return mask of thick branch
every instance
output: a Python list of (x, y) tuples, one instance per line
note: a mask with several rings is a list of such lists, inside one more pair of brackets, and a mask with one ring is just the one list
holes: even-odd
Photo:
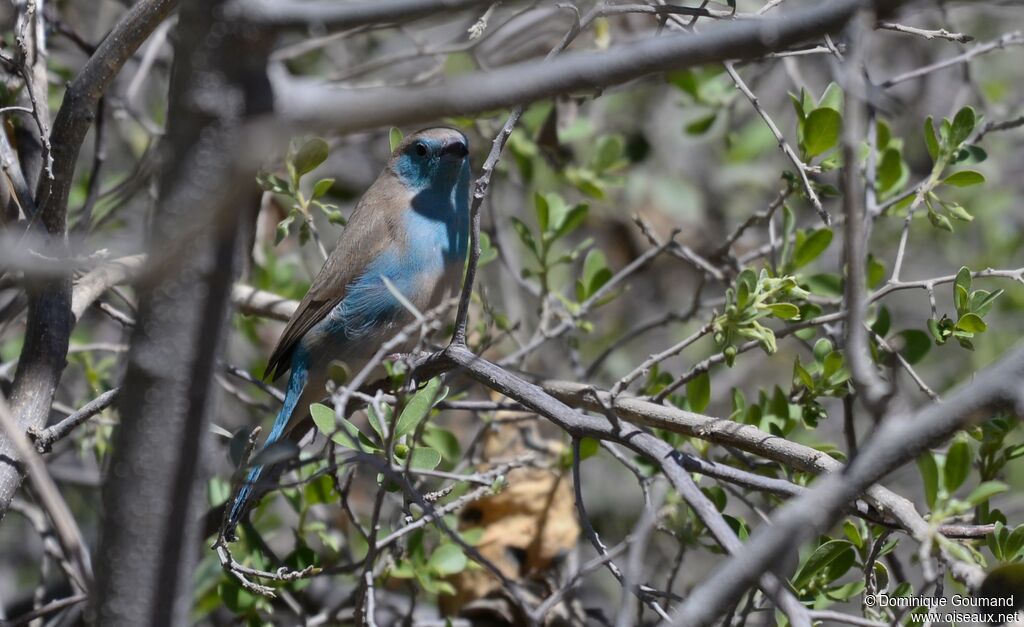
[[(138, 314), (119, 403), (121, 422), (115, 433), (111, 469), (103, 490), (104, 525), (101, 544), (95, 623), (106, 625), (151, 625), (156, 627), (186, 624), (191, 603), (202, 491), (203, 452), (208, 442), (208, 416), (214, 403), (216, 358), (225, 330), (242, 221), (251, 219), (255, 203), (254, 171), (239, 167), (231, 157), (248, 116), (269, 113), (271, 101), (266, 71), (270, 40), (256, 29), (221, 19), (222, 2), (191, 0), (182, 5), (169, 92), (167, 154), (153, 226), (151, 259), (161, 259), (161, 275), (140, 280)], [(174, 256), (162, 257), (168, 246), (174, 246)]]
[[(525, 407), (545, 417), (557, 426), (576, 437), (586, 436), (618, 442), (657, 464), (674, 487), (723, 548), (730, 553), (740, 549), (740, 541), (713, 504), (694, 483), (689, 473), (678, 460), (679, 454), (668, 443), (629, 423), (590, 416), (573, 409), (536, 386), (477, 356), (463, 346), (451, 345), (442, 354), (442, 358), (456, 364), (470, 377), (487, 387), (519, 402)], [(774, 574), (766, 573), (758, 584), (788, 615), (792, 625), (810, 625), (806, 612)]]
[(473, 114), (571, 92), (596, 92), (646, 75), (727, 60), (743, 60), (758, 57), (840, 29), (858, 9), (873, 4), (866, 0), (834, 0), (828, 3), (779, 18), (733, 22), (700, 34), (676, 34), (649, 38), (604, 52), (565, 55), (542, 64), (524, 63), (491, 71), (466, 74), (432, 86), (419, 88), (388, 88), (353, 90), (322, 89), (290, 84), (280, 97), (278, 109), (293, 121), (305, 126), (348, 131), (421, 122), (447, 116)]
[(483, 5), (491, 4), (494, 0), (390, 0), (386, 2), (370, 0), (339, 2), (335, 0), (316, 0), (300, 2), (290, 2), (278, 0), (235, 0), (224, 11), (229, 19), (242, 19), (253, 23), (283, 27), (299, 28), (314, 25), (330, 27), (334, 29), (348, 29), (362, 26), (401, 23), (437, 14)]
[[(41, 177), (37, 194), (38, 218), (32, 223), (47, 236), (63, 242), (66, 232), (67, 202), (78, 154), (91, 123), (96, 104), (124, 64), (158, 24), (169, 14), (176, 4), (176, 0), (142, 0), (128, 10), (69, 86), (55, 120), (50, 138), (53, 149), (53, 178)], [(11, 406), (22, 428), (41, 427), (48, 416), (53, 396), (64, 368), (70, 334), (73, 323), (71, 308), (71, 282), (67, 278), (40, 282), (29, 290), (29, 306), (25, 339), (11, 395)], [(5, 513), (22, 477), (19, 467), (6, 461), (0, 461), (0, 519)], [(0, 459), (16, 459), (10, 438), (0, 437)]]

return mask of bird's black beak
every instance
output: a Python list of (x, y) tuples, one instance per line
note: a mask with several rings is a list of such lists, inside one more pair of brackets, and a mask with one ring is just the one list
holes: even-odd
[(440, 154), (443, 159), (453, 161), (458, 161), (464, 158), (468, 155), (468, 149), (464, 141), (459, 140), (455, 140), (446, 144), (442, 149)]

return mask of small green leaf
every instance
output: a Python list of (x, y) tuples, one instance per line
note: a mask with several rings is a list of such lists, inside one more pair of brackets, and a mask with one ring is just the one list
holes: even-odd
[(593, 169), (599, 172), (603, 172), (616, 166), (623, 162), (624, 147), (625, 145), (623, 140), (619, 135), (605, 135), (599, 139), (595, 151), (593, 159), (591, 163)]
[(612, 273), (607, 267), (605, 256), (601, 250), (594, 248), (589, 251), (584, 261), (583, 267), (582, 284), (583, 289), (581, 294), (577, 294), (578, 300), (582, 301), (591, 297), (612, 277)]
[(325, 195), (333, 185), (335, 180), (334, 178), (325, 178), (318, 181), (314, 186), (312, 190), (312, 199), (316, 199)]
[(405, 406), (399, 417), (395, 427), (395, 438), (399, 438), (414, 431), (419, 424), (429, 413), (433, 406), (447, 395), (447, 390), (441, 392), (441, 380), (439, 376), (429, 380), (426, 385), (415, 393)]
[(879, 336), (883, 338), (887, 335), (891, 325), (891, 316), (887, 307), (881, 306), (879, 309), (875, 320), (871, 327), (872, 331)]
[(705, 371), (687, 383), (686, 388), (686, 396), (691, 410), (698, 413), (703, 413), (709, 404), (711, 396), (711, 385), (710, 378), (707, 371)]
[(954, 303), (958, 312), (967, 312), (968, 297), (972, 282), (972, 278), (971, 271), (965, 266), (959, 269), (954, 282)]
[(410, 466), (413, 470), (434, 470), (440, 464), (442, 457), (441, 453), (433, 449), (424, 447), (418, 447), (412, 451)]
[(833, 238), (833, 233), (831, 229), (827, 228), (821, 228), (811, 233), (801, 242), (797, 246), (794, 252), (793, 262), (794, 268), (800, 268), (810, 263), (824, 252), (830, 244)]
[(830, 82), (826, 88), (818, 102), (818, 108), (829, 108), (842, 113), (843, 101), (843, 91), (836, 82)]
[(455, 574), (460, 572), (466, 568), (468, 561), (461, 547), (455, 544), (448, 543), (440, 546), (431, 554), (427, 565), (437, 574), (443, 576)]
[(956, 322), (956, 330), (965, 331), (971, 333), (979, 333), (984, 332), (987, 328), (986, 323), (976, 313), (966, 313)]
[(953, 228), (951, 223), (947, 217), (939, 214), (929, 209), (927, 216), (932, 226), (941, 230), (949, 232), (953, 232)]
[(548, 230), (550, 210), (547, 198), (543, 195), (535, 192), (534, 197), (535, 212), (541, 231), (543, 232)]
[(924, 135), (928, 153), (934, 162), (937, 158), (939, 151), (939, 145), (935, 134), (933, 116), (928, 116), (925, 121), (924, 126)]
[(460, 458), (460, 448), (458, 438), (450, 431), (437, 427), (432, 427), (428, 426), (425, 430), (422, 437), (423, 443), (427, 446), (440, 452), (445, 460), (452, 464)]
[(600, 448), (600, 442), (593, 438), (585, 437), (580, 440), (580, 459), (581, 461), (592, 457), (597, 454)]
[[(799, 590), (810, 584), (813, 579), (820, 578), (827, 584), (844, 573), (852, 564), (855, 559), (855, 552), (851, 542), (844, 540), (829, 540), (816, 548), (793, 578), (793, 586)], [(839, 568), (845, 564), (846, 568)]]
[(917, 466), (922, 477), (926, 501), (930, 509), (934, 508), (938, 492), (938, 468), (933, 455), (929, 452), (927, 452), (917, 458)]
[(1004, 289), (998, 289), (990, 293), (984, 290), (979, 290), (970, 295), (969, 309), (980, 316), (984, 316), (988, 313), (996, 299), (1004, 293)]
[(510, 219), (515, 230), (520, 240), (533, 254), (540, 261), (540, 253), (533, 236), (526, 224), (517, 218), (511, 217)]
[(973, 221), (974, 217), (962, 206), (954, 202), (943, 201), (942, 204), (951, 217), (958, 220), (968, 222)]
[(688, 134), (693, 135), (701, 135), (708, 131), (713, 125), (717, 118), (717, 113), (712, 113), (702, 116), (691, 122), (684, 127), (684, 131)]
[(395, 127), (391, 127), (389, 131), (389, 144), (390, 150), (392, 154), (404, 138), (404, 134), (399, 128)]
[(357, 427), (346, 419), (341, 419), (340, 424), (336, 421), (334, 410), (322, 404), (317, 403), (310, 406), (310, 412), (314, 422), (320, 432), (329, 437), (338, 445), (348, 449), (357, 450), (371, 450), (375, 449)]
[(819, 108), (812, 111), (806, 119), (804, 127), (804, 150), (809, 157), (817, 156), (833, 148), (838, 142), (842, 124), (842, 115), (833, 108)]
[(895, 148), (891, 147), (884, 150), (877, 171), (878, 190), (882, 191), (886, 191), (898, 183), (903, 176), (903, 165), (900, 151)]
[(292, 160), (296, 172), (299, 177), (311, 171), (320, 165), (327, 159), (329, 152), (329, 148), (326, 141), (317, 137), (306, 141), (295, 153)]
[(902, 340), (903, 346), (899, 353), (912, 365), (918, 363), (929, 351), (932, 345), (928, 335), (922, 331), (914, 329), (908, 329), (899, 333), (898, 336)]
[(955, 116), (950, 129), (950, 144), (954, 147), (958, 146), (969, 137), (976, 124), (976, 115), (972, 107), (965, 106), (959, 110)]
[(883, 262), (879, 261), (873, 254), (869, 254), (866, 265), (866, 277), (869, 288), (875, 288), (881, 284), (885, 277), (886, 272), (886, 268)]
[(313, 422), (320, 433), (328, 435), (335, 431), (335, 410), (320, 403), (310, 405), (310, 412)]
[[(1009, 486), (1003, 482), (997, 481), (987, 481), (980, 484), (972, 490), (965, 500), (972, 505), (976, 506), (989, 500), (991, 497), (1009, 490)], [(1021, 533), (1022, 539), (1024, 539), (1024, 532)], [(1023, 526), (1017, 529), (1024, 529)]]
[(973, 170), (962, 170), (952, 174), (944, 179), (941, 183), (958, 187), (966, 187), (984, 183), (986, 179), (980, 172)]
[(798, 307), (790, 303), (774, 303), (766, 305), (773, 316), (785, 320), (795, 320), (800, 318), (800, 311)]
[(555, 233), (555, 238), (561, 238), (573, 231), (581, 225), (586, 218), (589, 207), (586, 203), (581, 203), (573, 206), (565, 215)]
[(956, 440), (949, 448), (943, 469), (944, 485), (947, 491), (951, 494), (961, 486), (966, 479), (970, 471), (971, 465), (971, 451), (967, 442), (963, 440)]

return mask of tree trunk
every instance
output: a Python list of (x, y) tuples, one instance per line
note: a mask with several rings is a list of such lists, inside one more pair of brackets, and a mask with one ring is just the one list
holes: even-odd
[(182, 3), (170, 87), (167, 139), (160, 197), (153, 226), (148, 278), (141, 284), (139, 312), (119, 407), (122, 422), (115, 437), (113, 458), (103, 494), (104, 520), (98, 567), (99, 586), (95, 620), (102, 625), (180, 625), (188, 622), (201, 501), (203, 452), (208, 438), (208, 415), (213, 399), (215, 358), (224, 334), (229, 307), (240, 221), (251, 219), (252, 204), (246, 205), (254, 173), (232, 165), (245, 118), (271, 110), (272, 97), (266, 73), (267, 37), (250, 27), (220, 19), (223, 2), (193, 0)]

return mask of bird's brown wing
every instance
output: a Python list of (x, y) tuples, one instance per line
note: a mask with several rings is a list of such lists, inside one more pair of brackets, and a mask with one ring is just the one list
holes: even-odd
[(275, 380), (289, 369), (292, 354), (298, 342), (344, 298), (348, 286), (385, 247), (396, 243), (398, 214), (384, 209), (402, 202), (401, 191), (395, 188), (396, 181), (385, 172), (367, 191), (355, 208), (343, 233), (284, 329), (266, 367), (265, 374)]

